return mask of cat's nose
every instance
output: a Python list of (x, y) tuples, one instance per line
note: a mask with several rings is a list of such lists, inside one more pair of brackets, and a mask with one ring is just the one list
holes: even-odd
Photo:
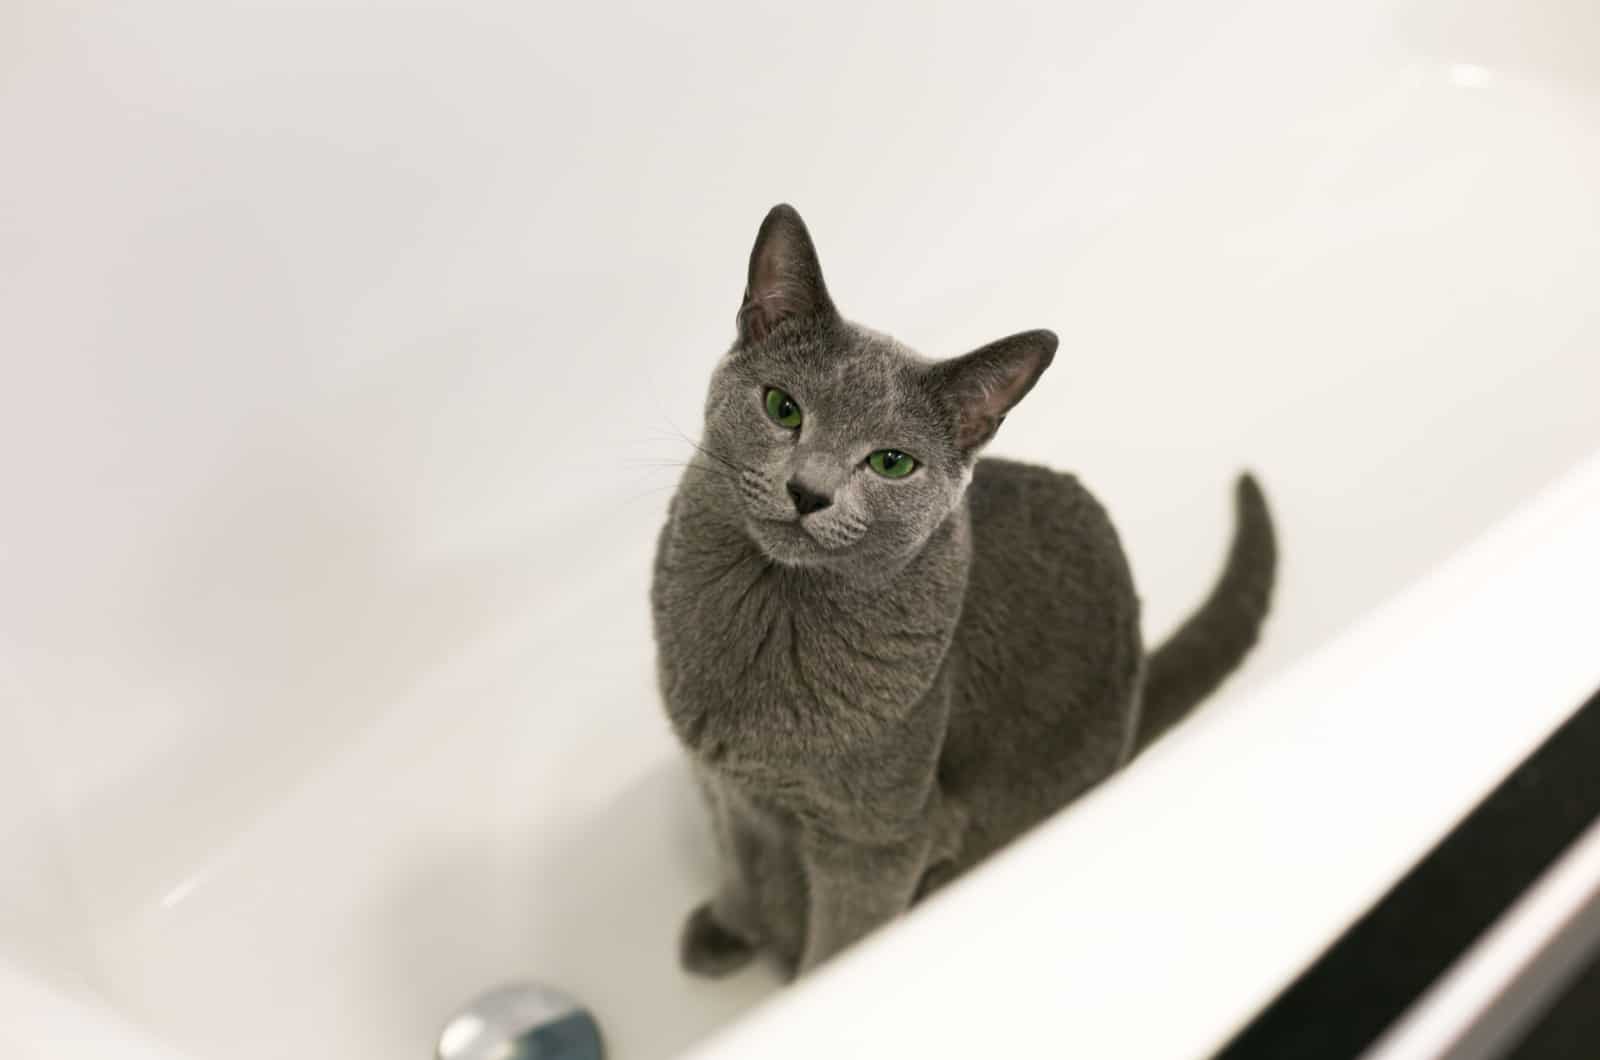
[(816, 491), (804, 484), (797, 478), (791, 478), (788, 482), (786, 488), (793, 501), (796, 511), (803, 516), (828, 508), (832, 502), (831, 498)]

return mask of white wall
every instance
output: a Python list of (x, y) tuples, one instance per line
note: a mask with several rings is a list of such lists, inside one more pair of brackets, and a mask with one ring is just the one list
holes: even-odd
[(73, 8), (29, 0), (0, 14), (0, 517), (0, 628), (16, 715), (44, 775), (41, 799), (64, 814), (66, 861), (102, 917), (169, 896), (203, 852), (253, 817), (460, 645), (541, 599), (553, 573), (608, 559), (579, 549), (588, 532), (650, 534), (685, 433), (694, 434), (704, 373), (728, 340), (750, 236), (768, 205), (790, 199), (810, 220), (841, 307), (931, 353), (957, 353), (1011, 330), (1048, 325), (1064, 340), (1057, 366), (1005, 428), (1001, 450), (1081, 470), (1119, 518), (1158, 631), (1199, 595), (1221, 556), (1226, 482), (1245, 463), (1261, 471), (1282, 520), (1287, 564), (1280, 609), (1252, 680), (1321, 640), (1600, 442), (1600, 317), (1592, 310), (1600, 233), (1592, 8), (1543, 3), (1515, 21), (1486, 5), (998, 4), (624, 6), (182, 2)]

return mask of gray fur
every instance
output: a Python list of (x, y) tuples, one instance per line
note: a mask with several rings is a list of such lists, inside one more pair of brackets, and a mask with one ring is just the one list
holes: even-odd
[[(930, 362), (889, 338), (846, 321), (832, 307), (809, 235), (792, 207), (770, 212), (756, 240), (735, 344), (712, 373), (700, 451), (683, 476), (659, 541), (652, 592), (661, 691), (675, 732), (692, 757), (724, 859), (725, 882), (685, 925), (681, 959), (694, 972), (725, 975), (765, 948), (790, 973), (809, 969), (899, 913), (1107, 776), (1220, 682), (1251, 647), (1267, 610), (1275, 559), (1271, 521), (1255, 483), (1240, 479), (1236, 544), (1209, 602), (1147, 664), (1141, 643), (1138, 602), (1122, 549), (1105, 511), (1071, 475), (977, 454), (1050, 363), (1057, 342), (1050, 332), (1024, 332), (952, 361)], [(920, 466), (904, 479), (886, 479), (866, 467), (867, 454), (887, 447), (913, 454)], [(773, 385), (792, 395), (805, 416), (798, 431), (779, 426), (765, 411), (764, 392)], [(793, 483), (831, 504), (801, 517), (788, 489)], [(1141, 700), (1152, 706), (1149, 725), (1140, 726)]]

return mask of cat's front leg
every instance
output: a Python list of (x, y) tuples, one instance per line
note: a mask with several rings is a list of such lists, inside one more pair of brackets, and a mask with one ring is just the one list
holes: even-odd
[(927, 866), (932, 840), (926, 833), (895, 840), (865, 842), (808, 831), (803, 841), (802, 853), (810, 899), (805, 945), (800, 967), (802, 975), (910, 907)]
[(757, 952), (754, 941), (724, 923), (715, 910), (718, 903), (715, 899), (695, 908), (685, 922), (680, 941), (680, 962), (687, 971), (698, 975), (715, 978), (731, 974), (747, 965)]
[(680, 964), (691, 973), (711, 977), (722, 977), (743, 968), (754, 957), (762, 937), (757, 891), (759, 842), (748, 813), (725, 781), (706, 771), (698, 771), (698, 778), (713, 823), (723, 878), (714, 897), (694, 909), (686, 919), (679, 941)]

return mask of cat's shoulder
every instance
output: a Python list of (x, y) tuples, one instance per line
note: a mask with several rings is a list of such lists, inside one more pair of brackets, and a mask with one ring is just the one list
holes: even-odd
[(1000, 458), (984, 458), (977, 461), (968, 494), (975, 506), (1012, 506), (1020, 502), (1050, 506), (1074, 506), (1094, 503), (1092, 497), (1075, 475), (1039, 465)]
[(996, 458), (983, 458), (977, 463), (968, 493), (972, 522), (979, 537), (1020, 545), (1025, 539), (1059, 544), (1068, 538), (1103, 546), (1114, 551), (1120, 547), (1108, 512), (1075, 475), (1038, 465)]

